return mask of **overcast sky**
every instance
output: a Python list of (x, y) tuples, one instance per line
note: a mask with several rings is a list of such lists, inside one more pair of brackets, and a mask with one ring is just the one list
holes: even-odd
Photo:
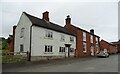
[(41, 0), (41, 2), (40, 2), (37, 0), (32, 0), (28, 2), (28, 0), (22, 1), (24, 0), (17, 0), (17, 2), (16, 2), (13, 0), (2, 0), (2, 1), (0, 4), (1, 5), (0, 8), (2, 12), (0, 12), (0, 15), (1, 13), (2, 17), (0, 17), (0, 24), (2, 24), (0, 27), (2, 27), (2, 29), (0, 31), (0, 37), (8, 37), (9, 34), (12, 34), (12, 26), (17, 24), (23, 11), (27, 12), (28, 13), (37, 17), (42, 18), (42, 13), (46, 11), (49, 11), (50, 15), (50, 21), (60, 25), (63, 26), (65, 25), (65, 19), (67, 15), (71, 15), (70, 16), (72, 20), (72, 24), (88, 31), (91, 29), (93, 29), (95, 30), (95, 34), (101, 37), (101, 39), (107, 40), (109, 42), (113, 41), (117, 41), (118, 39), (118, 0), (78, 0), (74, 0), (74, 2), (70, 0), (62, 0), (57, 2), (54, 0), (50, 1), (52, 2), (45, 0)]

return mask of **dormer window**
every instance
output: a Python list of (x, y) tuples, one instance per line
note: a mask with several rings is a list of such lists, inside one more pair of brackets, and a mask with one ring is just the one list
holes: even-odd
[(24, 36), (24, 32), (25, 28), (21, 28), (20, 37), (21, 38), (25, 37)]

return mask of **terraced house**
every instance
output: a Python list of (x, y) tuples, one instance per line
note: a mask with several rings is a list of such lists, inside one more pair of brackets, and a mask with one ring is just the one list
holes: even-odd
[(99, 41), (100, 37), (94, 34), (94, 30), (92, 28), (89, 33), (88, 31), (87, 31), (75, 26), (71, 24), (71, 20), (70, 16), (67, 16), (66, 21), (66, 23), (64, 27), (72, 33), (74, 33), (76, 36), (76, 49), (75, 56), (79, 57), (88, 56), (97, 56), (95, 55), (99, 52), (100, 48), (99, 49), (100, 45)]
[(30, 52), (31, 58), (32, 60), (33, 58), (33, 60), (37, 58), (50, 57), (58, 58), (59, 57), (73, 57), (74, 55), (74, 54), (76, 47), (76, 37), (74, 33), (72, 33), (65, 28), (54, 23), (50, 22), (49, 15), (49, 11), (48, 13), (47, 11), (43, 13), (43, 18), (41, 19), (37, 17), (35, 17), (25, 12), (23, 12), (21, 16), (19, 21), (15, 30), (15, 39), (14, 48), (14, 52)]
[(72, 24), (71, 23), (71, 19), (69, 15), (67, 17), (65, 20), (65, 26), (63, 27), (57, 24), (50, 22), (49, 16), (49, 12), (47, 11), (43, 13), (42, 19), (39, 18), (31, 15), (25, 12), (23, 12), (17, 25), (13, 27), (13, 37), (11, 41), (10, 48), (11, 46), (10, 51), (13, 52), (29, 52), (30, 54), (30, 59), (35, 60), (33, 59), (48, 58), (56, 58), (73, 57), (79, 57), (94, 56), (101, 51), (105, 51), (103, 50), (106, 49), (111, 53), (116, 53), (116, 48), (111, 44), (103, 40), (100, 41), (100, 37), (94, 33), (94, 29), (90, 29), (90, 31), (87, 31), (83, 29)]

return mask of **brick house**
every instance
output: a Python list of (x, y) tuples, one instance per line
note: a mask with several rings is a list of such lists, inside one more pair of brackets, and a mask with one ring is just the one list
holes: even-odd
[(76, 34), (76, 50), (75, 55), (76, 57), (91, 56), (95, 56), (98, 51), (99, 53), (99, 44), (100, 46), (99, 41), (100, 37), (94, 34), (94, 30), (92, 28), (89, 33), (88, 31), (87, 31), (75, 26), (71, 24), (71, 19), (69, 15), (68, 15), (66, 19), (65, 18), (66, 22), (66, 23), (64, 27), (71, 32)]
[(117, 50), (116, 46), (104, 40), (101, 40), (100, 43), (100, 50), (102, 51), (106, 50), (111, 54), (118, 52), (117, 51)]
[(117, 47), (118, 53), (120, 53), (120, 39), (119, 41), (114, 42), (110, 42)]
[(16, 26), (13, 26), (13, 34), (10, 40), (10, 47), (9, 48), (10, 52), (12, 52), (13, 54), (14, 50), (14, 44), (15, 32)]

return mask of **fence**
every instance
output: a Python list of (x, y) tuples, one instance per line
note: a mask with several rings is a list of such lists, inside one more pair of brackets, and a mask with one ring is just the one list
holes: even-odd
[(1, 59), (2, 57), (2, 63), (20, 63), (27, 62), (29, 57), (28, 52), (2, 52), (4, 53), (0, 53), (2, 55)]

